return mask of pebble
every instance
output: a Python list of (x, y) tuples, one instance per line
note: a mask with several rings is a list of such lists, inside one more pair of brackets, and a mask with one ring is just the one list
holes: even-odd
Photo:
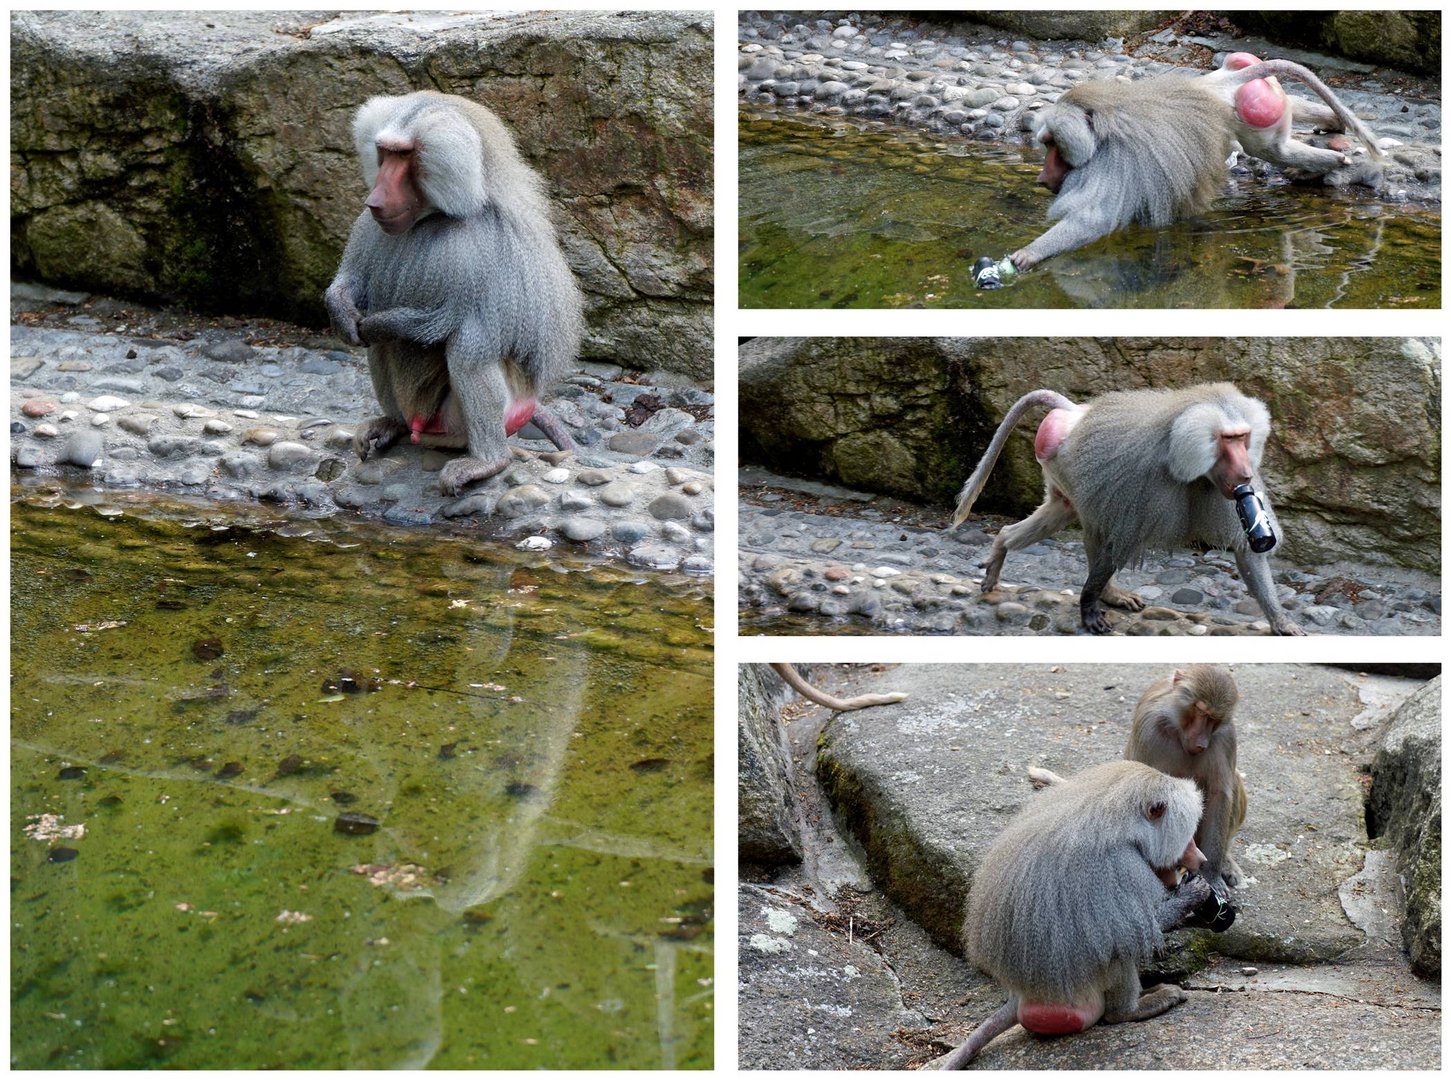
[(692, 509), (689, 500), (682, 495), (668, 493), (661, 496), (650, 503), (648, 509), (651, 515), (658, 520), (669, 521), (689, 518)]
[(623, 507), (631, 505), (634, 501), (637, 489), (632, 485), (618, 480), (608, 484), (598, 492), (598, 500), (608, 506)]
[(130, 413), (119, 417), (117, 421), (118, 426), (125, 431), (143, 437), (148, 436), (151, 428), (159, 419), (155, 414), (141, 413)]
[(103, 454), (104, 442), (101, 434), (93, 430), (78, 430), (71, 435), (63, 445), (59, 457), (61, 462), (89, 469), (94, 467)]
[(561, 530), (567, 539), (576, 542), (587, 542), (595, 540), (604, 535), (607, 527), (604, 521), (592, 518), (572, 517), (563, 522)]
[(683, 560), (682, 552), (669, 545), (645, 542), (631, 549), (627, 556), (628, 561), (634, 565), (657, 570), (672, 570), (678, 567)]
[(551, 496), (537, 485), (523, 484), (510, 490), (500, 497), (496, 506), (496, 512), (511, 518), (520, 517), (549, 503)]

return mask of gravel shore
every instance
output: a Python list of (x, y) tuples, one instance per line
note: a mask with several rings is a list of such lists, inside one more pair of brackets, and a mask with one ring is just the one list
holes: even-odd
[(676, 376), (638, 377), (612, 365), (582, 364), (561, 382), (546, 400), (580, 446), (578, 454), (562, 454), (530, 426), (512, 440), (517, 459), (506, 471), (453, 499), (438, 492), (437, 475), (449, 454), (401, 443), (380, 459), (361, 463), (352, 449), (353, 428), (377, 413), (364, 354), (294, 326), (153, 312), (133, 305), (25, 286), (12, 286), (11, 399), (12, 478), (26, 485), (57, 477), (117, 489), (142, 488), (225, 501), (260, 500), (319, 516), (348, 511), (398, 524), (424, 526), (445, 521), (531, 550), (573, 544), (578, 553), (621, 559), (645, 569), (713, 573), (713, 393)]

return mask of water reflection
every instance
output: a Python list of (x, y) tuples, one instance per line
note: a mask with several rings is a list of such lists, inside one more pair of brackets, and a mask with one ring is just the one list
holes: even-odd
[(1003, 290), (976, 291), (969, 272), (976, 257), (1011, 252), (1041, 232), (1050, 194), (1032, 183), (1039, 167), (1021, 147), (939, 140), (853, 121), (826, 122), (749, 107), (740, 112), (740, 298), (744, 307), (1381, 307), (1436, 308), (1440, 302), (1440, 209), (1388, 204), (1365, 189), (1329, 190), (1249, 179), (1231, 184), (1210, 215), (1165, 229), (1125, 231), (1050, 261)]
[[(704, 583), (530, 558), (419, 530), (111, 514), (42, 495), (12, 506), (12, 1062), (21, 1067), (216, 1067), (701, 1068), (711, 1064), (711, 669)], [(86, 831), (79, 839), (40, 841), (24, 831), (44, 814)], [(78, 853), (71, 862), (50, 861), (60, 844)]]

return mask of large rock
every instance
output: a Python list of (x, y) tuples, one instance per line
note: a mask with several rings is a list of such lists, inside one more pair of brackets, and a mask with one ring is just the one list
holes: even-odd
[[(1226, 378), (1267, 403), (1276, 422), (1263, 467), (1285, 534), (1285, 557), (1308, 564), (1348, 560), (1440, 571), (1440, 347), (1434, 339), (1308, 338), (854, 338), (754, 338), (740, 347), (742, 458), (780, 471), (949, 506), (1009, 407), (1021, 394), (1043, 386), (1082, 400), (1118, 387), (1177, 386)], [(982, 511), (1022, 515), (1042, 500), (1042, 479), (1031, 451), (1037, 414), (1019, 425), (978, 504)]]
[(1439, 676), (1399, 707), (1371, 769), (1372, 786), (1366, 805), (1367, 831), (1372, 838), (1380, 837), (1395, 852), (1405, 893), (1405, 914), (1401, 931), (1415, 971), (1425, 976), (1439, 978), (1441, 947), (1441, 682)]
[(1231, 17), (1233, 22), (1248, 30), (1260, 32), (1276, 43), (1326, 49), (1355, 60), (1429, 74), (1440, 72), (1441, 14), (1437, 11), (1393, 11), (1376, 9), (1316, 12), (1296, 11), (1236, 11)]
[(1066, 10), (1044, 11), (1018, 10), (972, 12), (971, 21), (1008, 30), (1027, 37), (1043, 39), (1064, 39), (1093, 42), (1115, 37), (1122, 38), (1138, 34), (1176, 16), (1179, 12), (1165, 11), (1070, 11)]
[(712, 367), (712, 29), (710, 13), (345, 14), (31, 11), (12, 16), (12, 260), (19, 272), (56, 284), (174, 302), (204, 310), (267, 314), (322, 325), (321, 297), (366, 194), (348, 133), (352, 111), (369, 96), (435, 88), (488, 104), (514, 133), (524, 155), (548, 180), (567, 255), (585, 291), (589, 326), (585, 355), (646, 369), (667, 368), (707, 378)]
[(779, 708), (785, 685), (766, 665), (741, 665), (738, 671), (739, 713), (738, 841), (741, 861), (770, 866), (801, 861), (802, 841), (797, 815), (795, 790), (791, 778), (791, 767), (779, 716)]
[(831, 932), (816, 922), (825, 916), (784, 892), (743, 884), (739, 893), (739, 1066), (743, 1069), (843, 1069), (860, 1067), (863, 1062), (877, 1062), (879, 1067), (902, 1068), (908, 1055), (888, 1041), (891, 1033), (927, 1027), (925, 1016), (902, 1001), (902, 990), (893, 969), (869, 943), (844, 932)]
[(835, 480), (862, 490), (884, 491), (924, 500), (945, 498), (953, 476), (966, 476), (959, 438), (943, 438), (966, 421), (952, 395), (951, 370), (939, 341), (923, 338), (756, 338), (742, 345), (739, 355), (741, 452), (744, 459), (791, 473)]

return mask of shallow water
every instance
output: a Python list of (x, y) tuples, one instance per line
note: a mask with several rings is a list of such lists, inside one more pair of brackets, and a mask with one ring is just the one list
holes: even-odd
[(1022, 149), (959, 140), (954, 142), (844, 119), (831, 123), (750, 107), (740, 112), (740, 304), (747, 308), (1069, 307), (1260, 307), (1436, 309), (1441, 296), (1440, 209), (1387, 203), (1363, 188), (1334, 190), (1247, 178), (1234, 182), (1205, 218), (1163, 229), (1132, 228), (1051, 260), (1001, 290), (977, 290), (971, 279), (972, 263), (980, 256), (1002, 257), (1043, 232), (1050, 194), (1033, 183), (1041, 164)]
[[(219, 513), (30, 493), (12, 505), (12, 1064), (19, 1068), (217, 1067), (708, 1068), (712, 1061), (712, 671), (708, 584), (491, 549), (430, 531), (225, 517)], [(52, 835), (83, 824), (83, 837)]]

